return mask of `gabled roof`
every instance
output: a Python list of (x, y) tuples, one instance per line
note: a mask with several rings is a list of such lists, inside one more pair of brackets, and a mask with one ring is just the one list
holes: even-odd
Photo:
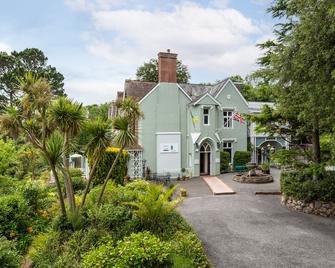
[(136, 101), (139, 101), (153, 89), (158, 83), (154, 82), (146, 82), (135, 80), (125, 80), (124, 89), (124, 93), (125, 97), (129, 96), (133, 97)]
[(220, 106), (220, 103), (211, 95), (207, 92), (208, 93), (203, 94), (203, 95), (198, 97), (197, 99), (192, 101), (193, 105), (197, 105), (198, 104), (204, 99), (207, 97), (216, 105)]
[[(222, 88), (226, 83), (229, 79), (227, 78), (214, 85), (182, 83), (178, 84), (181, 90), (191, 99), (193, 103), (195, 102), (208, 93), (211, 97), (215, 98)], [(140, 101), (159, 83), (153, 82), (147, 82), (136, 80), (125, 80), (124, 88), (124, 92), (117, 92), (117, 99), (129, 96), (133, 97), (136, 101)], [(237, 82), (233, 82), (238, 91), (242, 90), (241, 83)]]

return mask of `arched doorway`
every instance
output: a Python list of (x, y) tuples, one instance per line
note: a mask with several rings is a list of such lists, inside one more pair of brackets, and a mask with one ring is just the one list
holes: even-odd
[(267, 140), (259, 145), (257, 148), (257, 163), (260, 164), (267, 162), (271, 154), (283, 148), (283, 146), (278, 141), (274, 140)]
[(208, 142), (205, 142), (201, 145), (200, 150), (200, 175), (210, 175), (211, 161), (211, 147)]

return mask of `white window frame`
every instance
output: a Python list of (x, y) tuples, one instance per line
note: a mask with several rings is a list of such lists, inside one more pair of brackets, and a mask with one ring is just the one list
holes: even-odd
[[(222, 113), (223, 117), (223, 128), (226, 129), (233, 129), (234, 127), (233, 121), (235, 120), (233, 120), (234, 110), (232, 109), (223, 109)], [(231, 125), (229, 126), (225, 126), (225, 119), (227, 119), (231, 121)], [(225, 116), (224, 113), (229, 113), (227, 112), (231, 112), (231, 116)]]
[[(224, 151), (226, 149), (230, 149), (231, 151), (230, 158), (231, 156), (230, 163), (233, 163), (233, 155), (234, 151), (233, 147), (234, 147), (233, 145), (234, 141), (232, 140), (223, 140), (222, 143), (222, 150)], [(225, 144), (227, 144), (230, 143), (230, 147), (226, 146), (225, 148)]]
[[(208, 126), (210, 125), (210, 112), (211, 108), (207, 107), (203, 107), (203, 125)], [(208, 112), (206, 115), (204, 112), (206, 109)], [(205, 117), (207, 117), (207, 123), (205, 123)]]

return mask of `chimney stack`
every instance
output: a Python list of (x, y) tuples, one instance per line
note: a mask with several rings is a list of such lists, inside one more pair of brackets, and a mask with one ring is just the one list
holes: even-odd
[(176, 73), (177, 65), (177, 54), (171, 53), (170, 54), (170, 49), (168, 49), (167, 52), (162, 52), (158, 53), (158, 60), (159, 78), (159, 82), (176, 83), (177, 83), (177, 71)]

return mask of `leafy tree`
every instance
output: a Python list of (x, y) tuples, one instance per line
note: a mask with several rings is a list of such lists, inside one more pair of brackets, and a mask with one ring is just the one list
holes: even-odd
[(334, 107), (335, 95), (335, 79), (334, 75), (335, 65), (335, 2), (331, 0), (275, 0), (269, 10), (274, 18), (278, 18), (282, 21), (277, 25), (275, 31), (276, 38), (265, 42), (259, 46), (266, 51), (259, 61), (262, 68), (255, 74), (268, 79), (273, 87), (273, 93), (276, 99), (276, 109), (265, 107), (260, 117), (254, 119), (259, 123), (269, 132), (274, 132), (282, 134), (289, 134), (295, 142), (304, 137), (313, 144), (313, 160), (316, 164), (321, 162), (320, 137), (323, 133), (331, 133), (334, 125), (335, 113)]
[[(149, 62), (144, 63), (144, 64), (137, 69), (136, 75), (138, 80), (150, 82), (158, 82), (159, 78), (158, 64), (158, 60), (156, 59), (150, 59)], [(188, 68), (186, 65), (182, 64), (182, 61), (177, 60), (177, 82), (180, 83), (188, 83), (191, 77), (189, 73)]]
[(108, 110), (110, 106), (110, 103), (105, 103), (103, 104), (97, 104), (89, 105), (85, 107), (88, 113), (88, 118), (92, 120), (98, 119), (107, 120), (108, 118)]
[(34, 48), (27, 48), (20, 52), (14, 51), (9, 54), (5, 52), (0, 52), (0, 111), (6, 107), (15, 105), (18, 100), (18, 96), (19, 92), (18, 87), (18, 82), (17, 78), (22, 78), (26, 72), (30, 72), (36, 75), (36, 76), (45, 78), (49, 83), (51, 90), (54, 95), (64, 95), (63, 81), (64, 79), (63, 75), (57, 71), (55, 67), (47, 64), (48, 59), (41, 50)]
[(235, 75), (230, 77), (231, 80), (235, 82), (241, 82), (241, 93), (245, 98), (246, 100), (251, 101), (260, 101), (267, 102), (274, 101), (274, 97), (272, 93), (272, 85), (265, 79), (260, 77), (250, 76), (243, 78), (239, 75)]

